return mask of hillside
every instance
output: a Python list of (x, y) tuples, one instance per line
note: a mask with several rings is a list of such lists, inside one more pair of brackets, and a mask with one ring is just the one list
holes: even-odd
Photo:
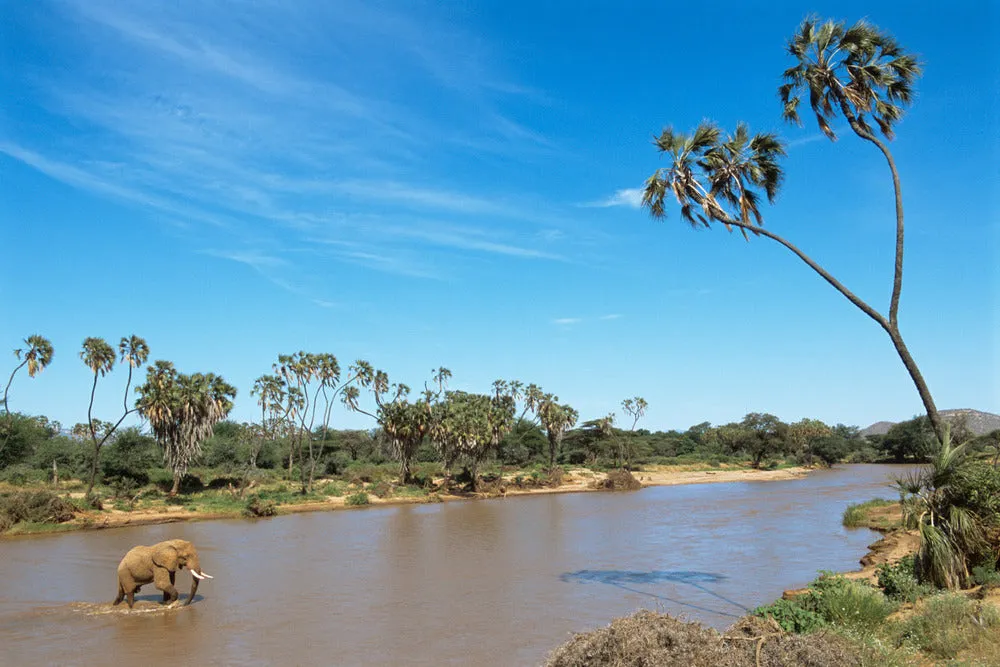
[[(951, 409), (938, 412), (942, 417), (950, 421), (964, 418), (969, 429), (978, 436), (1000, 429), (1000, 415), (971, 409)], [(860, 434), (864, 436), (873, 435), (884, 435), (897, 422), (885, 421), (879, 421), (862, 430)]]

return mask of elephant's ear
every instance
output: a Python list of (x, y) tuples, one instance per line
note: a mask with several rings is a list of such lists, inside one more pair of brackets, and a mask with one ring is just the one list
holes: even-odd
[(157, 566), (162, 567), (170, 571), (176, 571), (178, 564), (178, 554), (176, 548), (168, 544), (166, 544), (157, 548), (153, 553), (152, 560)]

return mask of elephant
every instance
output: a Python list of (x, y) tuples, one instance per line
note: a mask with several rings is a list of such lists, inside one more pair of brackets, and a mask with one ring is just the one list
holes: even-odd
[(150, 546), (137, 546), (128, 551), (118, 566), (118, 594), (112, 605), (119, 605), (126, 596), (129, 609), (133, 608), (135, 594), (145, 584), (154, 583), (155, 587), (163, 592), (163, 602), (175, 603), (180, 596), (174, 586), (176, 571), (187, 566), (192, 574), (192, 584), (189, 596), (183, 605), (189, 605), (194, 598), (200, 580), (214, 578), (201, 570), (198, 555), (194, 545), (184, 540), (176, 539), (166, 541)]

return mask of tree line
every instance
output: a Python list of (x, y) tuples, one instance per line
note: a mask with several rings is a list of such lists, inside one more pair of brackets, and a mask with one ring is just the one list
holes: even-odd
[[(359, 359), (343, 372), (335, 355), (302, 352), (278, 356), (270, 371), (257, 378), (250, 392), (260, 410), (257, 420), (240, 423), (227, 421), (237, 390), (215, 373), (182, 374), (169, 361), (156, 361), (146, 368), (145, 381), (134, 388), (135, 400), (128, 402), (134, 372), (146, 364), (150, 348), (137, 336), (122, 338), (116, 350), (100, 338), (86, 338), (79, 356), (93, 377), (87, 407), (88, 421), (66, 429), (44, 417), (29, 417), (9, 410), (10, 387), (21, 369), (34, 378), (53, 360), (53, 346), (41, 336), (30, 336), (15, 354), (18, 361), (4, 389), (0, 427), (0, 466), (11, 479), (42, 471), (57, 481), (60, 468), (87, 480), (88, 494), (98, 481), (140, 486), (148, 482), (150, 470), (162, 465), (171, 475), (171, 494), (177, 494), (190, 467), (205, 466), (248, 477), (257, 469), (280, 469), (287, 480), (296, 479), (303, 494), (312, 490), (317, 477), (340, 474), (353, 465), (395, 462), (401, 484), (414, 483), (416, 463), (436, 463), (447, 478), (456, 475), (477, 491), (484, 464), (517, 467), (571, 465), (629, 469), (652, 463), (747, 461), (757, 469), (776, 461), (825, 466), (837, 462), (922, 461), (934, 455), (936, 438), (928, 418), (920, 417), (896, 425), (884, 436), (861, 437), (858, 427), (806, 419), (788, 424), (769, 413), (749, 413), (740, 421), (714, 426), (705, 421), (684, 431), (649, 431), (638, 427), (649, 406), (640, 395), (622, 400), (620, 412), (580, 423), (578, 411), (537, 385), (498, 379), (486, 393), (449, 390), (450, 370), (438, 367), (416, 395), (406, 384), (391, 382), (386, 373)], [(128, 368), (121, 411), (111, 422), (93, 416), (96, 386), (118, 361)], [(335, 429), (331, 413), (337, 403), (373, 419), (370, 430)], [(998, 433), (976, 439), (959, 422), (953, 426), (953, 439), (1000, 450)], [(144, 420), (149, 434), (138, 428), (120, 428), (125, 418), (135, 412)]]

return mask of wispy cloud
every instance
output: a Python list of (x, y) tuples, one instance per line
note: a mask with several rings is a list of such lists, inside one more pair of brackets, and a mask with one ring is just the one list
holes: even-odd
[(614, 194), (605, 199), (583, 204), (582, 206), (588, 207), (599, 208), (622, 207), (637, 208), (641, 207), (643, 192), (642, 188), (627, 188), (617, 190)]
[[(342, 263), (406, 277), (442, 278), (455, 250), (526, 261), (565, 261), (567, 242), (555, 236), (553, 217), (530, 193), (476, 190), (462, 173), (439, 167), (433, 159), (442, 152), (452, 161), (478, 159), (476, 144), (489, 145), (510, 164), (539, 150), (557, 150), (551, 140), (517, 116), (526, 104), (548, 103), (545, 93), (511, 79), (491, 46), (428, 9), (419, 16), (351, 0), (332, 7), (320, 0), (231, 6), (124, 3), (108, 0), (65, 0), (38, 14), (37, 35), (62, 35), (60, 61), (73, 64), (57, 70), (38, 63), (18, 74), (33, 93), (34, 114), (56, 119), (45, 133), (37, 133), (29, 116), (0, 128), (0, 152), (74, 187), (162, 213), (197, 248), (240, 247), (239, 253), (204, 250), (204, 254), (249, 266), (267, 279), (307, 293), (286, 254), (321, 237), (315, 261)], [(409, 226), (414, 217), (433, 217), (435, 221)], [(313, 303), (330, 301), (315, 293)]]
[(611, 321), (620, 319), (624, 316), (620, 314), (606, 314), (590, 319), (581, 317), (557, 318), (552, 320), (553, 324), (566, 326), (571, 325), (583, 324), (589, 321)]

